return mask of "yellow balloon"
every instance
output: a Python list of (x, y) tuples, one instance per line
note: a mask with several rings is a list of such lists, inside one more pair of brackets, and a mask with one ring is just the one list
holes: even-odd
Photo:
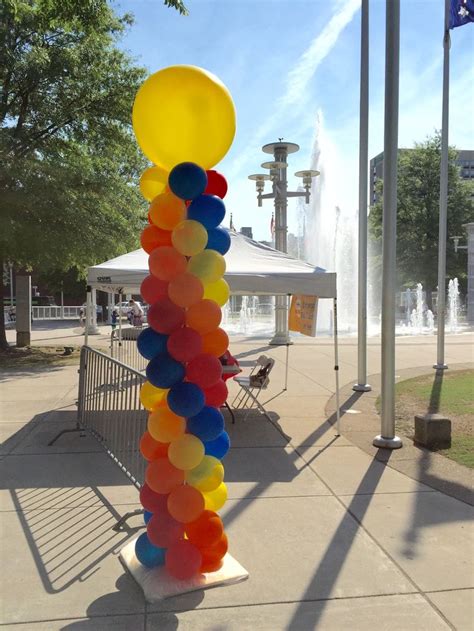
[(203, 492), (211, 492), (218, 488), (224, 479), (224, 468), (221, 462), (216, 458), (212, 456), (206, 455), (198, 466), (191, 470), (186, 472), (185, 477), (185, 481), (190, 485)]
[(214, 250), (205, 250), (200, 253), (191, 257), (188, 264), (187, 271), (200, 278), (203, 284), (216, 282), (224, 275), (226, 267), (225, 259), (221, 254)]
[(231, 95), (221, 80), (208, 71), (194, 66), (182, 65), (168, 67), (153, 74), (144, 82), (138, 91), (134, 101), (132, 117), (134, 131), (138, 142), (144, 154), (154, 163), (169, 171), (177, 164), (186, 161), (193, 162), (208, 170), (224, 157), (232, 143), (235, 133), (235, 110)]
[(168, 181), (168, 172), (161, 168), (162, 167), (153, 166), (144, 171), (140, 179), (140, 190), (143, 196), (147, 201), (151, 201), (155, 197), (165, 191)]
[(185, 470), (189, 470), (198, 466), (203, 459), (205, 450), (203, 442), (198, 438), (191, 434), (185, 434), (185, 435), (171, 442), (168, 451), (168, 458), (172, 465), (178, 469)]
[(228, 494), (227, 487), (223, 481), (213, 492), (203, 493), (205, 504), (205, 510), (211, 510), (216, 512), (221, 509), (224, 505), (227, 499)]
[(158, 408), (161, 404), (165, 402), (168, 390), (155, 387), (149, 381), (145, 381), (140, 390), (140, 400), (142, 404), (146, 409), (150, 411)]
[(193, 256), (202, 252), (207, 244), (208, 238), (208, 232), (200, 222), (193, 220), (184, 220), (175, 227), (172, 233), (171, 237), (173, 245), (180, 253), (186, 256)]
[(213, 283), (206, 284), (204, 287), (204, 298), (212, 300), (220, 306), (222, 306), (228, 301), (230, 293), (230, 289), (228, 283), (222, 278)]

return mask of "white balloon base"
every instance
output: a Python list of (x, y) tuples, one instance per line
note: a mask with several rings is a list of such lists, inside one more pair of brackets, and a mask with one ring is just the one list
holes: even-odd
[(228, 585), (242, 581), (248, 578), (249, 574), (228, 552), (224, 557), (222, 567), (216, 572), (201, 574), (187, 580), (178, 580), (169, 575), (164, 567), (148, 568), (142, 565), (138, 560), (135, 554), (135, 538), (122, 548), (119, 557), (122, 563), (143, 590), (146, 601), (151, 603), (160, 601), (167, 598), (194, 591), (224, 585)]

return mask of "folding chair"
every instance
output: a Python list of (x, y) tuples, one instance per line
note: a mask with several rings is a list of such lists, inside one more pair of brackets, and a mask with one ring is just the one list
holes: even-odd
[(254, 406), (271, 421), (271, 419), (264, 406), (258, 399), (262, 391), (267, 389), (269, 382), (269, 376), (274, 365), (275, 360), (262, 354), (256, 361), (251, 373), (247, 376), (237, 376), (233, 378), (234, 380), (241, 388), (234, 399), (232, 405), (233, 409), (247, 409), (244, 421)]

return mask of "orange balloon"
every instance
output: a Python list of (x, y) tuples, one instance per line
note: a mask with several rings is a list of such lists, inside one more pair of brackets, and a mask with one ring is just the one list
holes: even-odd
[(179, 198), (170, 192), (165, 192), (155, 197), (150, 205), (149, 214), (151, 221), (156, 226), (165, 230), (173, 230), (179, 223), (185, 219), (186, 215), (186, 207), (184, 201)]
[(190, 327), (202, 334), (205, 334), (215, 330), (219, 325), (221, 321), (222, 315), (220, 307), (213, 300), (203, 299), (190, 307), (186, 314), (186, 324)]
[(186, 419), (175, 414), (167, 407), (162, 407), (151, 413), (148, 419), (148, 432), (154, 440), (164, 443), (168, 443), (183, 436), (186, 428)]
[(140, 237), (141, 247), (149, 254), (156, 248), (162, 246), (172, 246), (171, 237), (171, 231), (167, 231), (150, 224), (143, 229)]
[(168, 498), (167, 505), (170, 515), (177, 521), (183, 523), (193, 522), (198, 519), (201, 514), (204, 510), (204, 498), (200, 491), (188, 485), (184, 485), (176, 487), (172, 490)]
[(184, 472), (181, 470), (176, 468), (169, 462), (168, 458), (160, 458), (149, 463), (146, 469), (145, 478), (147, 484), (154, 492), (162, 494), (168, 494), (175, 488), (183, 484), (184, 478)]
[(140, 451), (144, 458), (149, 461), (155, 460), (158, 458), (167, 456), (168, 448), (168, 444), (166, 443), (156, 441), (150, 434), (148, 431), (145, 431), (141, 438), (140, 443)]
[(228, 348), (229, 343), (229, 339), (227, 334), (222, 328), (217, 328), (217, 329), (207, 334), (203, 335), (203, 353), (211, 354), (220, 357), (225, 353)]
[(178, 252), (173, 246), (163, 246), (157, 248), (152, 251), (149, 257), (149, 266), (151, 274), (161, 280), (165, 281), (169, 281), (186, 271), (187, 261), (186, 257)]
[(221, 519), (215, 512), (208, 510), (204, 510), (197, 519), (187, 524), (185, 531), (188, 539), (198, 547), (207, 547), (212, 546), (218, 543), (222, 537), (223, 533), (223, 524)]
[(170, 281), (168, 288), (168, 295), (172, 302), (181, 307), (187, 308), (199, 302), (202, 298), (204, 292), (204, 288), (199, 278), (188, 272), (184, 272)]
[(218, 570), (222, 565), (222, 560), (228, 549), (228, 540), (226, 534), (224, 533), (219, 541), (212, 546), (206, 547), (199, 547), (202, 556), (202, 560), (200, 570), (202, 572), (210, 572)]

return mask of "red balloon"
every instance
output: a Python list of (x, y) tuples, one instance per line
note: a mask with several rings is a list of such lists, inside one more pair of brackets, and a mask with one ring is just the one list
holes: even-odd
[(202, 561), (202, 557), (197, 547), (187, 540), (180, 540), (170, 546), (167, 550), (165, 560), (165, 564), (166, 568), (171, 575), (178, 579), (183, 580), (189, 579), (198, 573)]
[(188, 327), (184, 327), (173, 332), (169, 337), (167, 343), (168, 352), (175, 360), (182, 362), (188, 362), (190, 361), (202, 352), (202, 339), (199, 333), (193, 329)]
[(167, 297), (161, 297), (150, 306), (147, 315), (148, 324), (156, 331), (163, 334), (169, 334), (184, 325), (185, 317), (185, 310), (182, 308), (176, 305)]
[(186, 376), (187, 380), (198, 385), (199, 386), (204, 389), (209, 388), (216, 384), (220, 380), (222, 373), (222, 366), (218, 358), (209, 354), (201, 354), (188, 363), (186, 370)]
[(228, 187), (227, 182), (224, 176), (218, 172), (213, 170), (206, 171), (208, 179), (208, 183), (206, 188), (203, 194), (211, 195), (215, 195), (223, 199), (227, 193)]
[(158, 458), (148, 464), (145, 473), (146, 484), (154, 491), (159, 494), (169, 494), (174, 488), (183, 484), (184, 480), (184, 471), (180, 470), (173, 466), (167, 458)]
[(219, 541), (214, 545), (207, 547), (198, 547), (202, 555), (202, 560), (200, 568), (200, 572), (210, 572), (218, 570), (222, 565), (222, 560), (228, 549), (228, 542), (226, 534), (224, 533)]
[(140, 240), (142, 248), (149, 254), (156, 248), (162, 246), (172, 246), (171, 235), (171, 231), (160, 229), (152, 224), (145, 227), (141, 233)]
[(169, 443), (164, 443), (154, 440), (147, 430), (145, 431), (140, 440), (140, 451), (145, 459), (149, 461), (155, 460), (160, 457), (166, 457), (167, 455)]
[(158, 300), (159, 298), (167, 296), (168, 292), (168, 282), (159, 279), (151, 275), (147, 275), (141, 284), (140, 293), (144, 301), (149, 304), (152, 304)]
[(224, 404), (227, 399), (228, 393), (228, 389), (224, 381), (221, 378), (217, 383), (210, 387), (204, 390), (205, 400), (205, 405), (218, 408)]
[(220, 542), (223, 534), (223, 524), (221, 518), (214, 511), (204, 510), (196, 520), (186, 524), (186, 535), (190, 541), (200, 548), (212, 546)]
[(150, 542), (156, 546), (163, 548), (168, 548), (176, 542), (184, 537), (184, 524), (176, 521), (167, 510), (152, 516), (147, 525), (147, 532)]
[(160, 513), (164, 512), (168, 513), (167, 504), (168, 494), (159, 494), (154, 491), (145, 483), (141, 488), (139, 498), (140, 498), (140, 502), (144, 508), (146, 510), (153, 513)]

